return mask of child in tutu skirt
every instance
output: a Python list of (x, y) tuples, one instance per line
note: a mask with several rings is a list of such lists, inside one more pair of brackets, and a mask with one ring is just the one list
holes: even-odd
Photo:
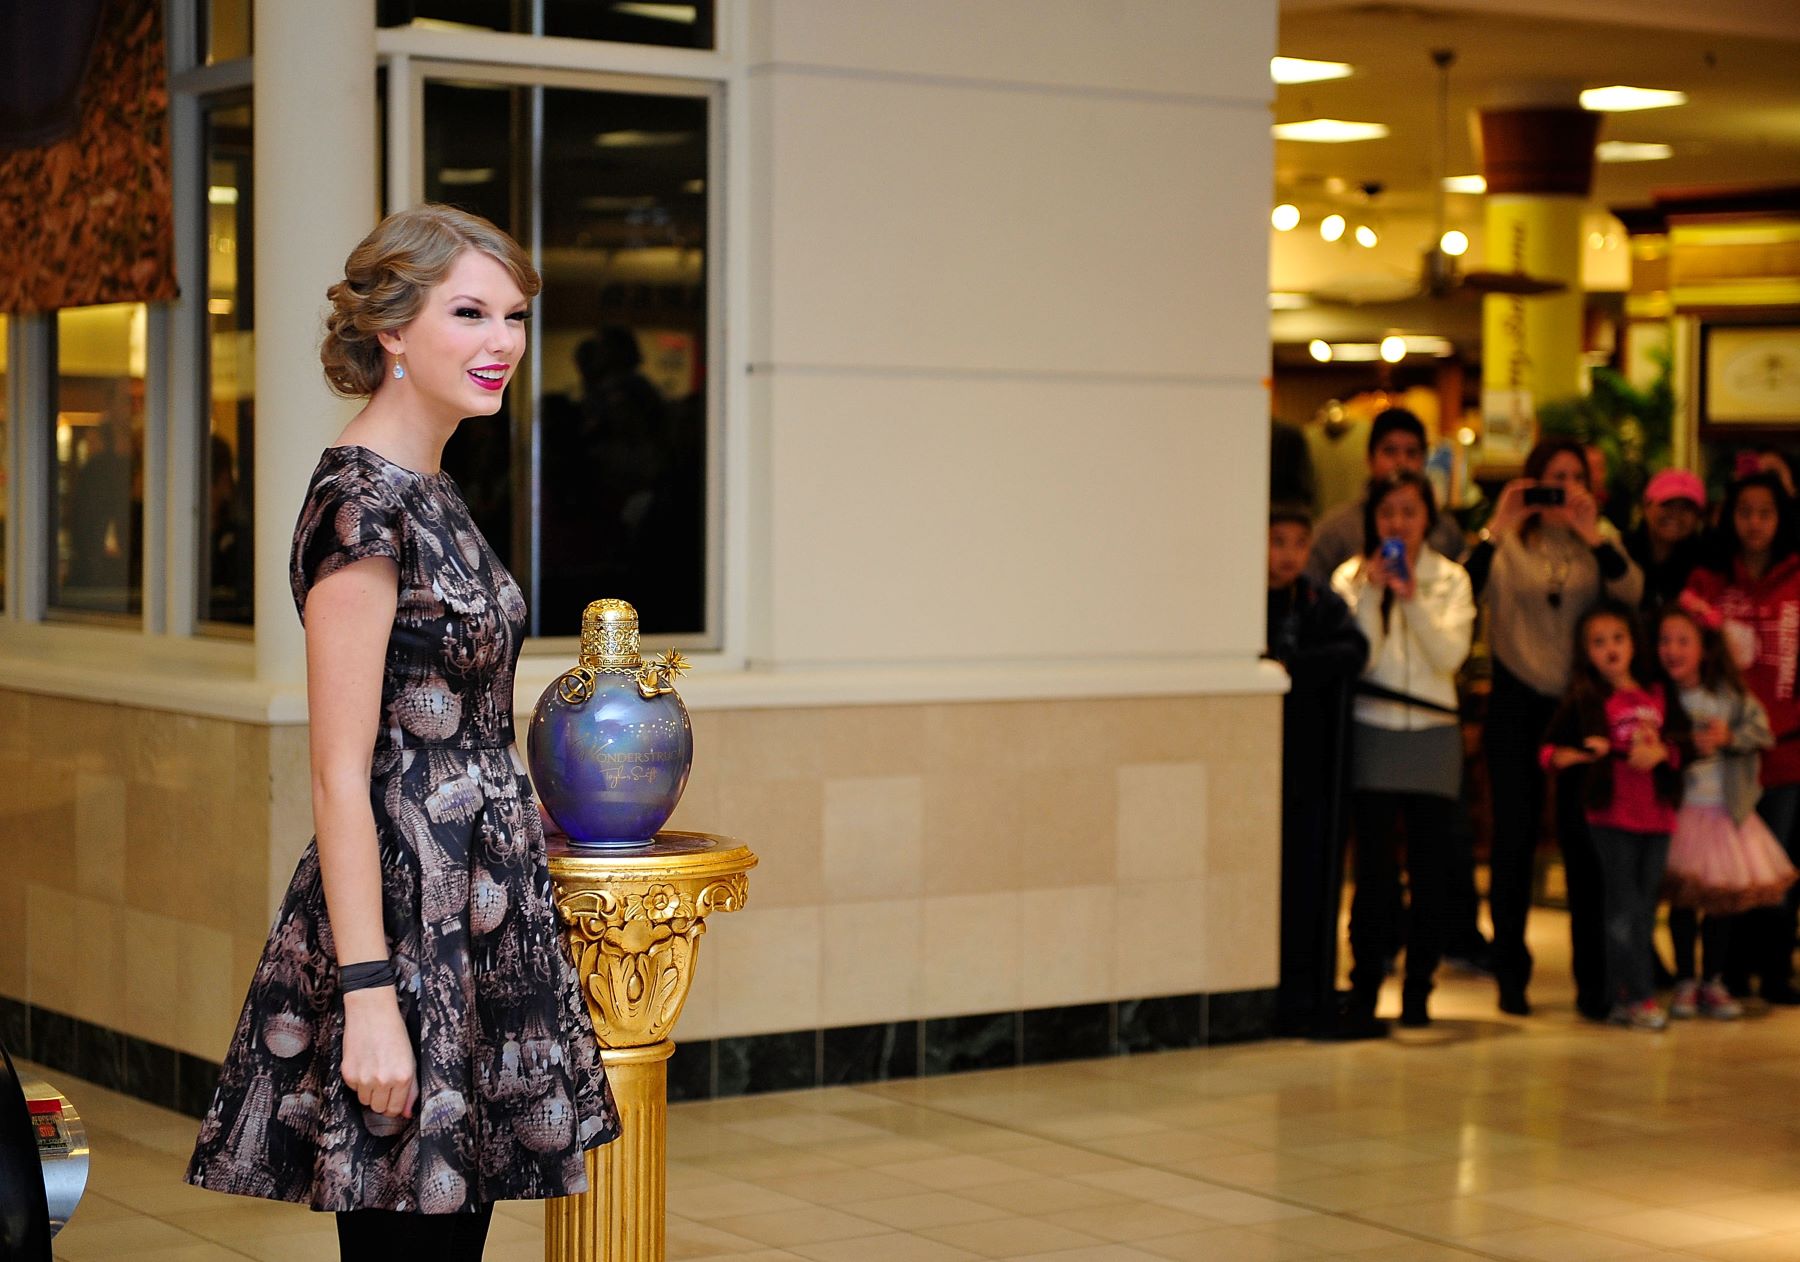
[[(1797, 875), (1786, 854), (1758, 814), (1760, 752), (1775, 743), (1764, 707), (1744, 686), (1721, 635), (1722, 618), (1717, 611), (1688, 592), (1679, 603), (1665, 608), (1657, 619), (1658, 656), (1664, 670), (1681, 694), (1681, 702), (1691, 721), (1695, 758), (1687, 768), (1683, 799), (1672, 834), (1664, 885), (1671, 904), (1670, 928), (1676, 950), (1678, 979), (1669, 1015), (1684, 1018), (1701, 1012), (1718, 1019), (1734, 1019), (1742, 1010), (1721, 980), (1735, 912), (1778, 903)], [(1701, 934), (1704, 981), (1695, 979), (1694, 942), (1698, 913), (1706, 914)]]

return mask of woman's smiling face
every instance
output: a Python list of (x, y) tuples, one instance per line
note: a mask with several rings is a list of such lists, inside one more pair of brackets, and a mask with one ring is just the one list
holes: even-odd
[(430, 290), (417, 316), (403, 328), (380, 336), (385, 350), (404, 364), (405, 378), (385, 378), (381, 390), (399, 388), (412, 394), (425, 408), (455, 420), (470, 416), (491, 415), (500, 410), (505, 385), (511, 378), (525, 350), (527, 301), (505, 266), (487, 254), (468, 249), (460, 255), (444, 279)]

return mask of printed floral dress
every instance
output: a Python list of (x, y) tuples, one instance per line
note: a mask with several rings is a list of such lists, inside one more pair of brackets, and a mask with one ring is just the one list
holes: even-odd
[(388, 645), (370, 791), (382, 863), (385, 926), (399, 980), (399, 1004), (416, 1043), (419, 1098), (413, 1119), (385, 1117), (365, 1109), (340, 1076), (343, 1012), (315, 842), (307, 847), (276, 918), (188, 1168), (187, 1181), (214, 1190), (304, 1203), (320, 1210), (384, 1209), (441, 1213), (473, 1210), (486, 1201), (562, 1196), (587, 1189), (583, 1152), (617, 1137), (619, 1123), (577, 980), (558, 931), (539, 815), (513, 746), (513, 679), (526, 621), (523, 593), (478, 532), (451, 478), (404, 470), (362, 447), (327, 448), (309, 488), (292, 547), (291, 584), (302, 619), (310, 587), (353, 561), (384, 555), (399, 564), (398, 609)]

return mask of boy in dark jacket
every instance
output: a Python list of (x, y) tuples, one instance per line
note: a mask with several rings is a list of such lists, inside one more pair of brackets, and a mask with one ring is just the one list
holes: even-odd
[(1304, 573), (1312, 541), (1310, 517), (1304, 508), (1279, 504), (1270, 508), (1266, 655), (1286, 667), (1292, 683), (1284, 701), (1282, 864), (1280, 975), (1277, 1002), (1278, 1029), (1287, 1034), (1340, 1034), (1335, 1007), (1335, 954), (1344, 813), (1346, 719), (1351, 685), (1364, 668), (1369, 647), (1345, 603), (1327, 587), (1317, 585)]

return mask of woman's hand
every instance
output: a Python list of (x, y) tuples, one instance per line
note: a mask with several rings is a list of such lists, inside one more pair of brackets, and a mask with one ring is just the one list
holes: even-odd
[(1635, 770), (1647, 771), (1668, 760), (1668, 751), (1658, 731), (1647, 723), (1637, 728), (1627, 759), (1628, 765)]
[(1696, 754), (1702, 758), (1711, 756), (1727, 746), (1729, 742), (1729, 728), (1724, 719), (1715, 717), (1706, 723), (1695, 728), (1693, 734), (1693, 743)]
[(1568, 527), (1574, 531), (1591, 547), (1597, 546), (1603, 541), (1598, 526), (1599, 517), (1597, 500), (1587, 489), (1571, 483), (1565, 490), (1565, 503), (1561, 512)]
[(1524, 491), (1537, 485), (1536, 479), (1518, 478), (1507, 483), (1500, 493), (1495, 510), (1487, 525), (1488, 534), (1494, 538), (1517, 532), (1534, 510), (1524, 503)]
[(1590, 765), (1608, 756), (1611, 751), (1610, 743), (1605, 737), (1594, 735), (1585, 738), (1581, 747), (1558, 746), (1554, 749), (1551, 756), (1551, 766), (1557, 770), (1564, 770), (1577, 765)]
[(356, 990), (343, 995), (345, 1019), (341, 1075), (365, 1107), (389, 1117), (411, 1117), (418, 1095), (415, 1058), (410, 1035), (400, 1013), (393, 986)]
[(1400, 600), (1411, 600), (1416, 593), (1416, 576), (1409, 573), (1403, 582), (1380, 551), (1364, 557), (1360, 574), (1364, 582), (1379, 590), (1384, 588), (1393, 591)]
[(1726, 619), (1721, 632), (1731, 658), (1740, 671), (1745, 671), (1755, 665), (1759, 652), (1759, 641), (1755, 628), (1736, 619)]

